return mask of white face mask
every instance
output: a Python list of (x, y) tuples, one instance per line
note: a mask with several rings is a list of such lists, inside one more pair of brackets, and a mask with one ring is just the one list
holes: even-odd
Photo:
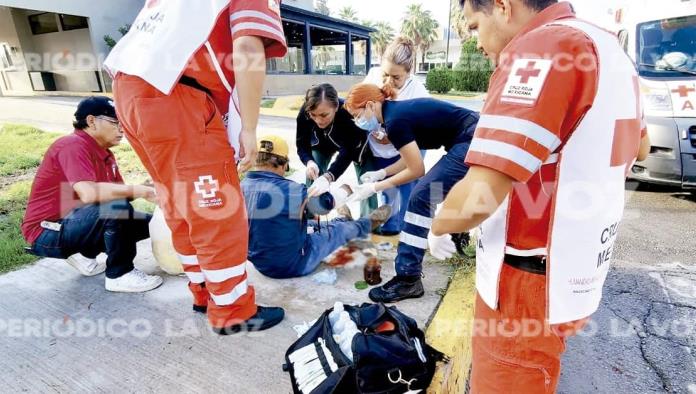
[(378, 129), (380, 125), (379, 121), (378, 121), (376, 116), (374, 114), (368, 118), (364, 116), (354, 119), (356, 126), (368, 132), (371, 132)]

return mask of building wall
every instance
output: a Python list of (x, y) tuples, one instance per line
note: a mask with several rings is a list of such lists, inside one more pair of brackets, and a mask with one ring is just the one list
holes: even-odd
[[(447, 40), (436, 40), (427, 51), (426, 54), (425, 62), (445, 66), (445, 54), (447, 54)], [(451, 38), (449, 42), (449, 52), (448, 61), (453, 67), (457, 65), (460, 59), (462, 46), (460, 40)], [(419, 73), (420, 71), (420, 65), (422, 58), (421, 54), (419, 51), (417, 61), (419, 65)]]
[(263, 95), (268, 96), (297, 95), (303, 95), (311, 86), (322, 83), (330, 83), (339, 91), (348, 91), (354, 84), (362, 82), (365, 76), (326, 75), (268, 75), (265, 80)]
[[(15, 38), (22, 58), (27, 60), (15, 72), (5, 74), (13, 74), (12, 93), (32, 93), (27, 71), (53, 71), (57, 90), (89, 92), (99, 90), (99, 81), (103, 77), (95, 72), (101, 71), (101, 64), (110, 51), (102, 37), (109, 35), (116, 39), (121, 37), (118, 28), (133, 21), (144, 4), (144, 0), (129, 0), (107, 1), (81, 0), (60, 1), (52, 0), (0, 0), (0, 21), (6, 21), (8, 12), (13, 22), (11, 27), (4, 23), (0, 23), (0, 42), (9, 41), (6, 37)], [(46, 12), (70, 14), (89, 18), (89, 29), (83, 29), (38, 35), (31, 34), (27, 16), (39, 12)], [(68, 53), (74, 57), (68, 62), (63, 58)], [(109, 83), (108, 79), (101, 82), (108, 88)]]
[(15, 26), (12, 10), (7, 7), (0, 7), (0, 43), (5, 43), (8, 47), (12, 48), (10, 55), (13, 66), (7, 70), (3, 71), (0, 77), (0, 93), (5, 90), (5, 83), (13, 90), (18, 90), (22, 91), (31, 90), (31, 85), (28, 75), (25, 71), (21, 41)]
[(94, 51), (99, 54), (108, 54), (108, 49), (102, 37), (108, 34), (115, 38), (119, 38), (118, 28), (133, 21), (144, 4), (144, 0), (119, 0), (115, 1), (75, 0), (64, 1), (48, 0), (0, 0), (0, 6), (6, 6), (37, 11), (61, 13), (83, 16), (90, 18), (90, 34)]

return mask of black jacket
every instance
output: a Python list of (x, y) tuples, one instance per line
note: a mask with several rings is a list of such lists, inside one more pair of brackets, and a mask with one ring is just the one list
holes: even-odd
[(319, 128), (316, 124), (306, 113), (303, 105), (298, 114), (297, 119), (296, 143), (298, 155), (305, 166), (312, 158), (312, 150), (317, 150), (326, 155), (332, 155), (338, 151), (338, 155), (328, 170), (336, 180), (343, 174), (352, 161), (358, 164), (364, 163), (366, 155), (371, 154), (367, 143), (367, 133), (355, 125), (352, 117), (343, 106), (343, 100), (339, 100), (339, 107), (332, 125), (323, 130)]

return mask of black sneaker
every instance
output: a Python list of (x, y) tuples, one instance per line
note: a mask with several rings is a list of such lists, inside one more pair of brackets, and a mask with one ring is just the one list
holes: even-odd
[(424, 291), (421, 279), (405, 279), (402, 277), (396, 276), (383, 285), (372, 289), (369, 293), (369, 297), (373, 302), (391, 303), (411, 298), (418, 298), (424, 296)]
[(463, 233), (451, 234), (452, 240), (455, 244), (457, 251), (458, 255), (464, 256), (466, 247), (469, 245), (470, 240), (470, 236), (468, 232)]
[(277, 307), (271, 307), (257, 306), (257, 313), (247, 320), (241, 323), (222, 328), (217, 328), (213, 327), (213, 331), (220, 335), (228, 335), (237, 333), (243, 331), (262, 331), (270, 328), (276, 325), (282, 321), (284, 317), (284, 312), (283, 308)]
[(193, 308), (193, 311), (204, 314), (207, 313), (207, 305), (198, 305), (194, 304), (192, 310)]
[(381, 228), (379, 228), (375, 230), (374, 229), (373, 234), (388, 237), (389, 237), (401, 234), (400, 233), (400, 231), (392, 230), (384, 230)]

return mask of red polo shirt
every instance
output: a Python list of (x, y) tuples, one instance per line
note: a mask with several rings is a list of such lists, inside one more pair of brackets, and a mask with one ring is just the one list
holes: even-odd
[(82, 204), (71, 186), (78, 182), (83, 181), (118, 183), (123, 183), (123, 178), (119, 172), (116, 160), (112, 152), (98, 145), (96, 141), (88, 134), (81, 130), (75, 130), (73, 134), (59, 138), (48, 149), (38, 170), (33, 183), (23, 223), (21, 227), (24, 237), (28, 243), (33, 244), (43, 230), (39, 224), (43, 221), (57, 221)]

